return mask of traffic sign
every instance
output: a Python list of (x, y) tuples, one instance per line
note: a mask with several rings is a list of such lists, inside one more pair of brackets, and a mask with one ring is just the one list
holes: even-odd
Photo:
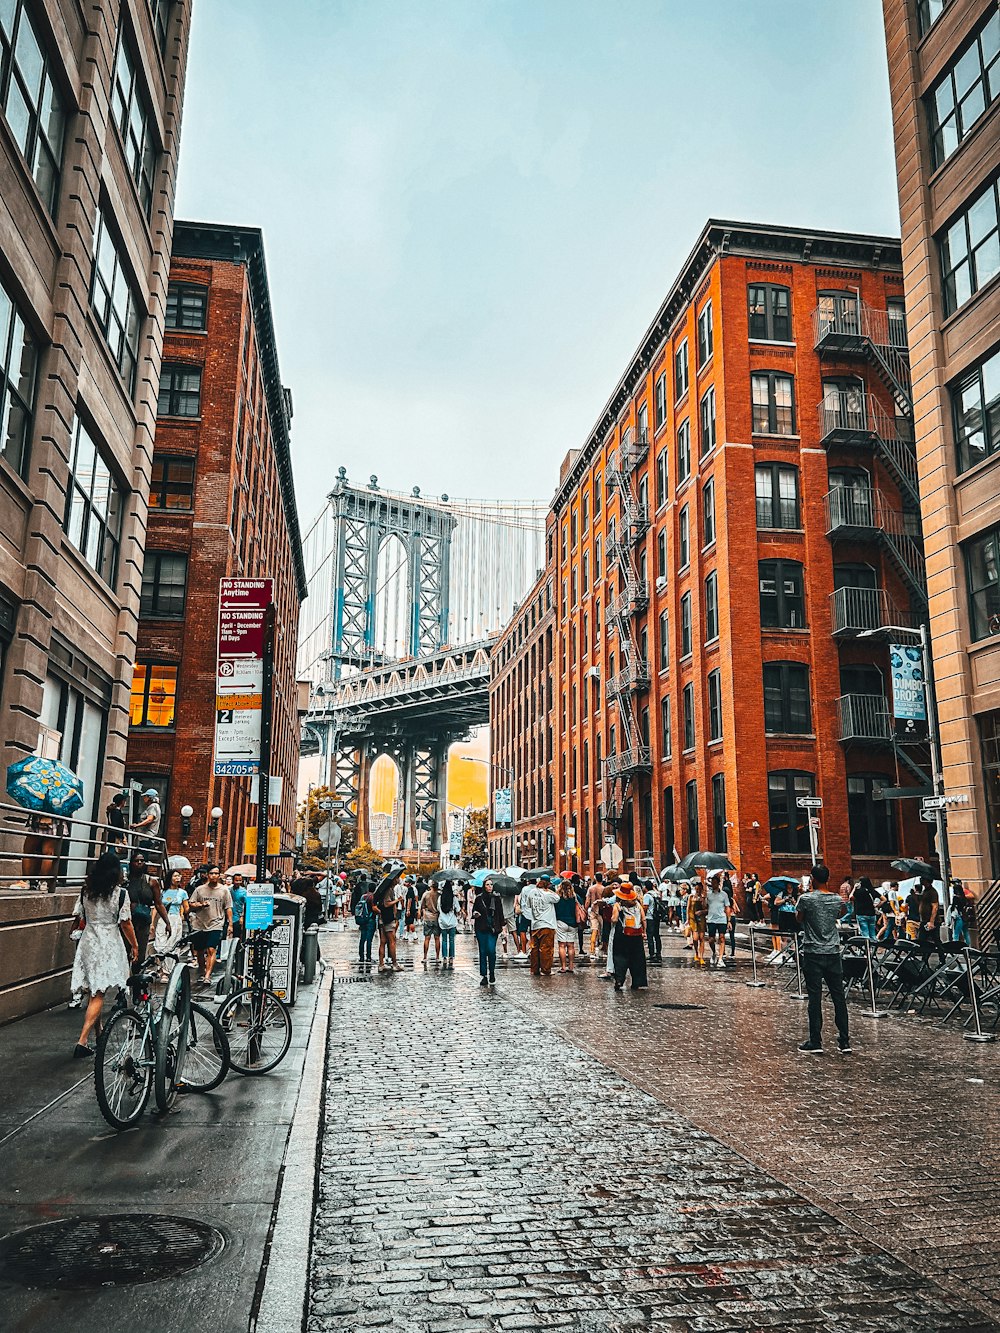
[(947, 802), (945, 796), (929, 796), (922, 798), (921, 804), (922, 810), (928, 811), (941, 810), (946, 808)]
[(814, 815), (809, 818), (809, 824), (813, 827), (818, 829), (820, 826), (820, 819)]
[(807, 809), (820, 809), (823, 805), (822, 797), (797, 797), (796, 804), (798, 808)]
[(920, 821), (929, 824), (937, 824), (938, 816), (936, 812), (932, 810), (921, 809), (918, 813)]

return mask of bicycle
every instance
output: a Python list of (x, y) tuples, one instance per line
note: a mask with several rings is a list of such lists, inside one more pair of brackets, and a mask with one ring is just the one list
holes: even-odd
[(247, 1075), (263, 1074), (275, 1069), (288, 1052), (291, 1042), (292, 1022), (288, 1008), (271, 988), (271, 957), (275, 944), (267, 929), (248, 938), (245, 945), (249, 960), (249, 983), (228, 998), (219, 1012), (219, 1021), (229, 1040), (232, 1069)]

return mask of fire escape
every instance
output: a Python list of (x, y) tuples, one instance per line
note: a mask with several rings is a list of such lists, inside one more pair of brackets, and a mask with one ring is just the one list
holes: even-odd
[[(908, 606), (899, 606), (884, 587), (839, 587), (831, 596), (832, 632), (838, 641), (865, 636), (891, 639), (893, 626), (917, 627), (927, 613), (926, 573), (920, 515), (909, 356), (903, 311), (876, 310), (857, 298), (822, 297), (814, 316), (815, 347), (820, 356), (838, 362), (864, 362), (874, 371), (891, 398), (892, 414), (867, 387), (829, 388), (819, 406), (821, 444), (841, 456), (877, 459), (898, 488), (899, 501), (869, 480), (833, 486), (825, 497), (827, 534), (832, 543), (869, 543), (880, 546), (906, 589)], [(843, 693), (838, 701), (841, 742), (893, 746), (897, 757), (924, 785), (930, 783), (927, 774), (895, 740), (890, 699), (883, 693)]]
[(652, 772), (652, 752), (638, 722), (636, 696), (650, 687), (649, 662), (641, 655), (635, 620), (649, 605), (648, 581), (640, 575), (635, 549), (650, 528), (648, 506), (640, 497), (636, 481), (637, 470), (648, 454), (649, 444), (647, 433), (638, 434), (629, 428), (604, 473), (609, 496), (615, 488), (619, 497), (619, 519), (608, 524), (608, 562), (618, 570), (617, 593), (607, 604), (607, 624), (618, 636), (617, 670), (606, 683), (606, 698), (618, 708), (617, 746), (604, 759), (602, 777), (602, 818), (610, 833), (618, 829), (633, 782), (638, 774)]

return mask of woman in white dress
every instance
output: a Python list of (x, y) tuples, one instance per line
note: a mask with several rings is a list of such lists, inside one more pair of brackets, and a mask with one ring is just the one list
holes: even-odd
[(79, 1039), (73, 1058), (93, 1057), (94, 1052), (88, 1042), (100, 1018), (105, 990), (124, 987), (128, 982), (130, 958), (137, 957), (138, 947), (131, 920), (131, 907), (127, 889), (121, 887), (122, 873), (120, 858), (114, 852), (105, 852), (92, 865), (75, 908), (78, 921), (82, 922), (83, 932), (78, 944), (72, 975), (72, 989), (74, 993), (88, 992), (89, 998)]

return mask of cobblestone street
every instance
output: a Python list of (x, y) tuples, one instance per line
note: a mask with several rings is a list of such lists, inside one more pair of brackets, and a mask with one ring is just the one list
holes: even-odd
[[(804, 1018), (799, 1005), (769, 990), (748, 991), (733, 972), (709, 976), (671, 967), (653, 973), (648, 993), (616, 995), (592, 971), (533, 982), (522, 967), (502, 968), (495, 993), (479, 991), (466, 936), (453, 973), (415, 971), (336, 988), (329, 1051), (327, 1118), (313, 1252), (309, 1330), (384, 1327), (421, 1333), (561, 1327), (584, 1330), (843, 1330), (847, 1333), (994, 1330), (996, 1242), (986, 1221), (997, 1184), (982, 1126), (992, 1115), (998, 1052), (970, 1048), (953, 1034), (893, 1019), (865, 1026), (856, 1018), (857, 1056), (804, 1060), (794, 1052)], [(344, 979), (356, 936), (351, 929), (335, 941)], [(663, 1004), (706, 1005), (704, 1009), (658, 1010)], [(978, 1141), (983, 1162), (966, 1146)]]

